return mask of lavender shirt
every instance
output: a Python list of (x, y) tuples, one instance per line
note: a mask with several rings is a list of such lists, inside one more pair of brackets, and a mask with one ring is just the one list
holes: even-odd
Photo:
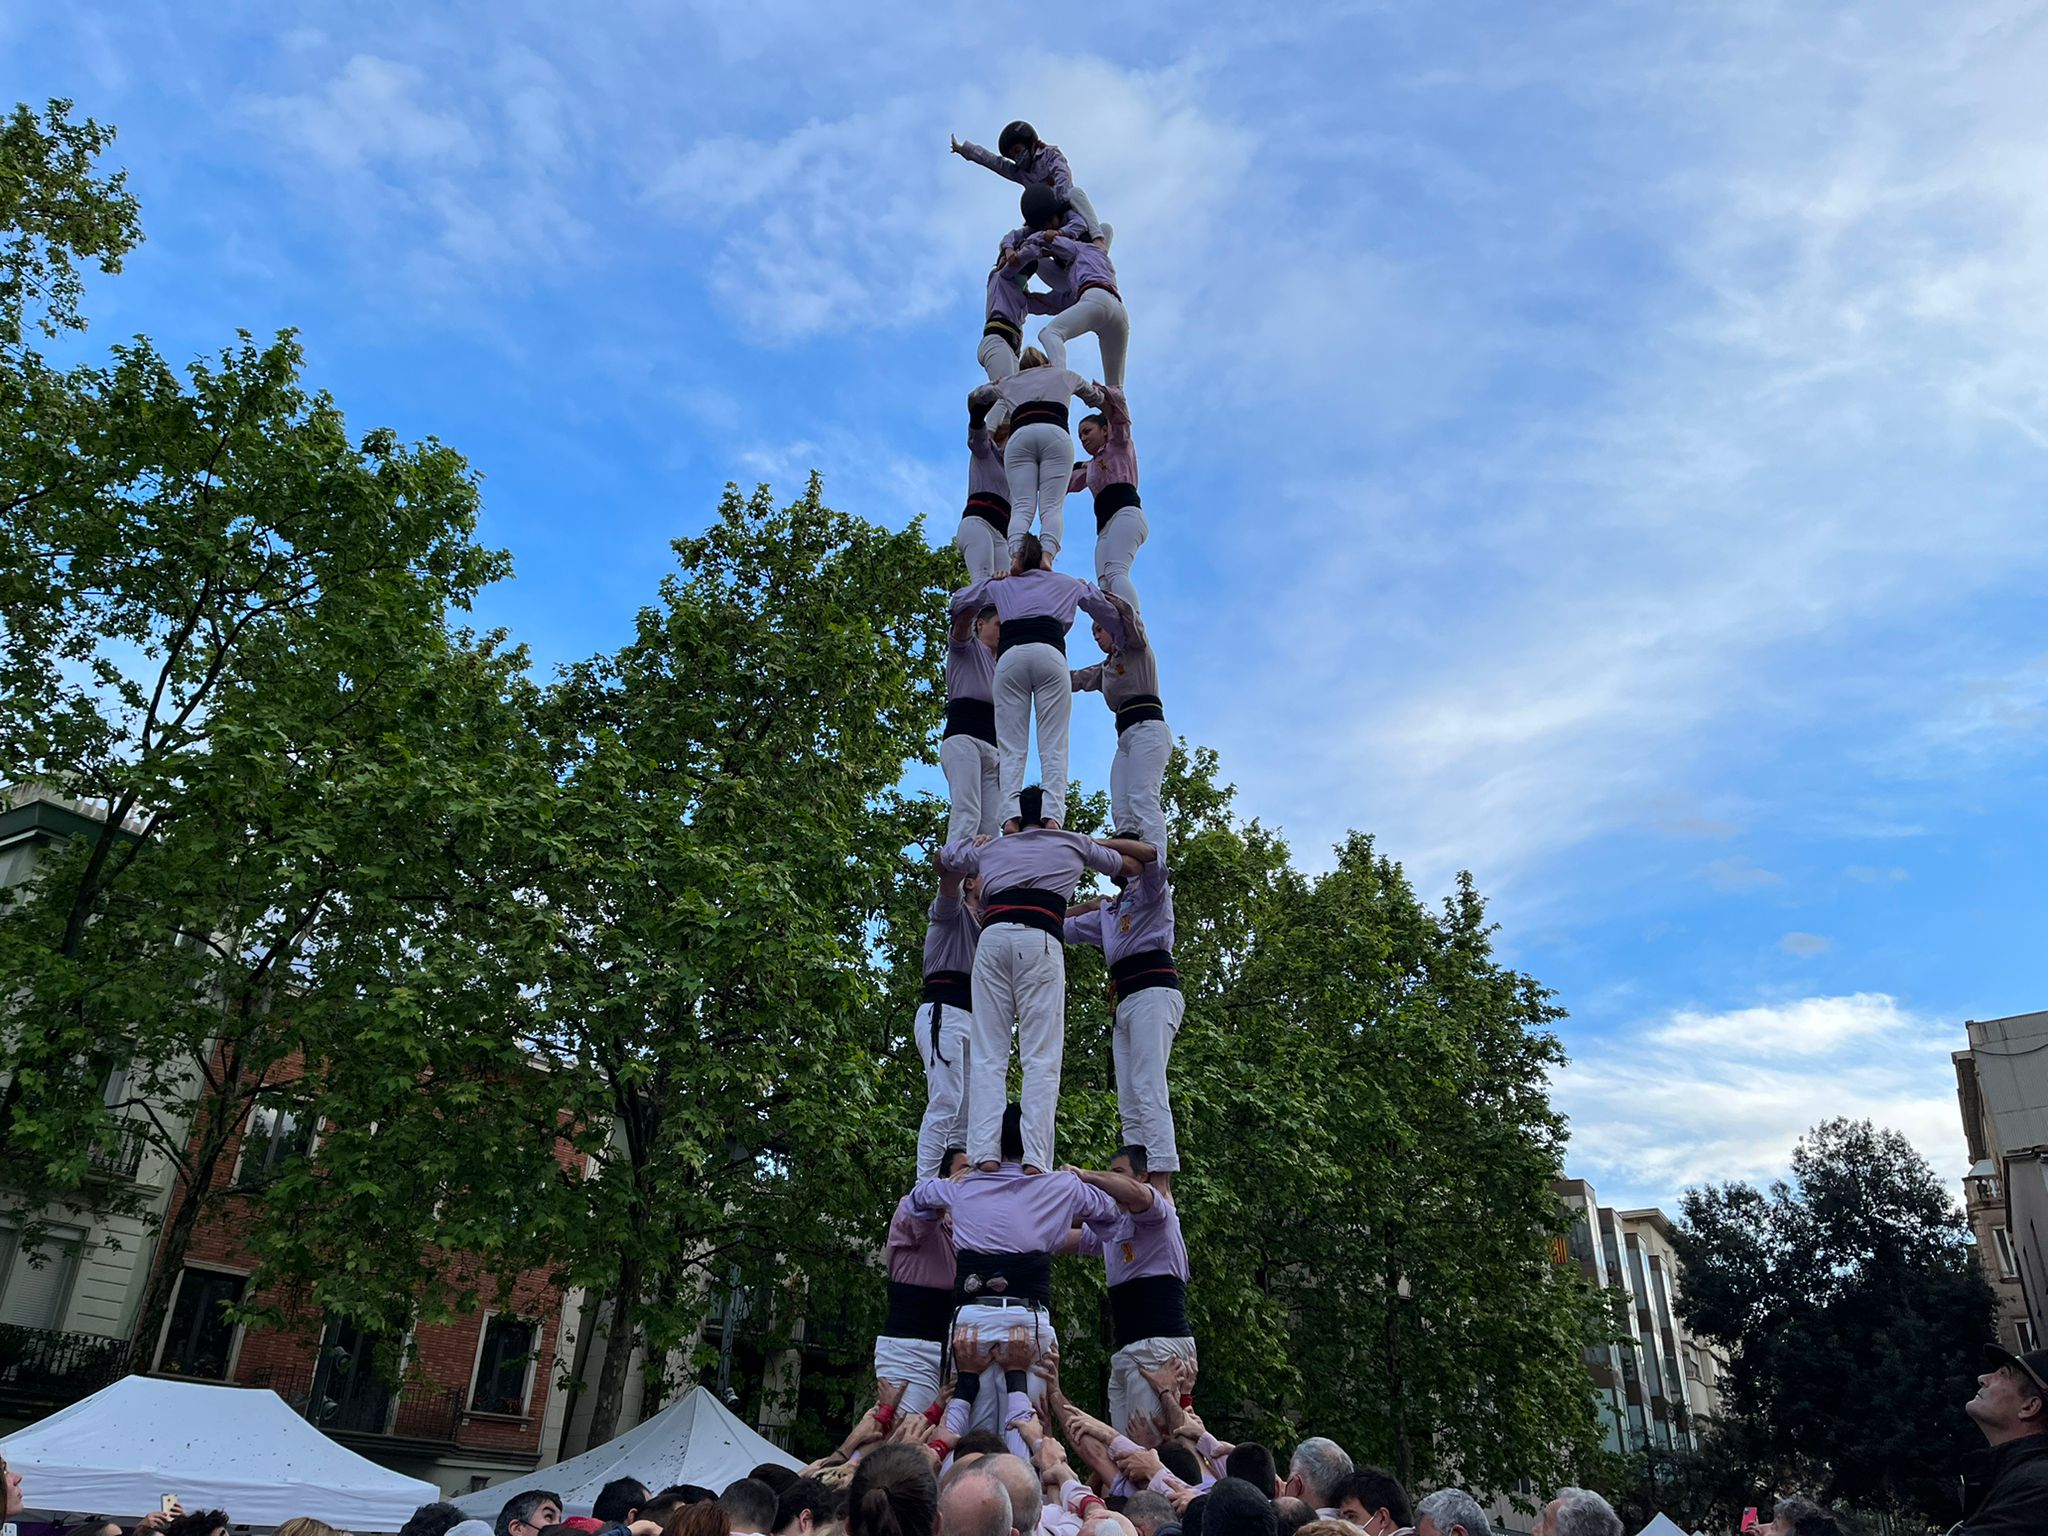
[(1126, 956), (1173, 948), (1175, 923), (1171, 886), (1163, 857), (1141, 867), (1139, 875), (1128, 882), (1116, 897), (1094, 911), (1067, 918), (1064, 928), (1065, 941), (1100, 947), (1104, 952), (1105, 963), (1113, 966)]
[(1104, 419), (1105, 441), (1101, 450), (1092, 457), (1075, 465), (1069, 484), (1070, 494), (1085, 487), (1093, 494), (1098, 494), (1109, 484), (1127, 484), (1135, 487), (1138, 483), (1138, 469), (1126, 399), (1121, 387), (1105, 385), (1103, 391), (1105, 398), (1101, 408)]
[(970, 459), (968, 493), (970, 497), (977, 493), (996, 496), (1007, 505), (1009, 498), (1009, 485), (1002, 454), (996, 450), (990, 432), (982, 425), (970, 425), (968, 440)]
[(1069, 198), (1072, 190), (1071, 167), (1057, 146), (1040, 143), (1024, 161), (1018, 162), (973, 143), (962, 143), (959, 152), (966, 158), (1020, 185), (1042, 184), (1049, 186), (1063, 199)]
[(1004, 250), (1011, 252), (1007, 261), (999, 258), (988, 279), (986, 314), (987, 318), (1000, 318), (1021, 329), (1027, 310), (1027, 269), (1035, 264), (1036, 258), (1023, 252), (1019, 242), (1005, 242)]
[(1085, 610), (1110, 633), (1113, 645), (1123, 642), (1127, 634), (1123, 614), (1131, 612), (1087, 582), (1063, 573), (1041, 569), (977, 582), (953, 594), (950, 611), (956, 620), (962, 612), (973, 613), (992, 603), (1002, 621), (1048, 616), (1070, 627), (1077, 608)]
[(1087, 1256), (1103, 1256), (1109, 1285), (1113, 1287), (1130, 1280), (1154, 1276), (1171, 1276), (1185, 1282), (1189, 1277), (1189, 1261), (1174, 1203), (1155, 1192), (1154, 1202), (1148, 1211), (1134, 1214), (1119, 1209), (1113, 1219), (1084, 1221), (1079, 1252)]
[(1076, 303), (1084, 284), (1094, 283), (1116, 288), (1115, 270), (1106, 252), (1089, 240), (1078, 240), (1061, 232), (1042, 231), (1031, 236), (1022, 251), (1040, 259), (1038, 274), (1049, 287), (1056, 313)]
[(1102, 662), (1069, 673), (1072, 691), (1100, 691), (1112, 711), (1119, 710), (1136, 697), (1160, 696), (1156, 653), (1150, 647), (1140, 618), (1122, 598), (1112, 598), (1122, 621), (1122, 638), (1112, 633), (1112, 649)]
[(1048, 891), (1069, 901), (1082, 876), (1090, 869), (1109, 875), (1122, 869), (1122, 855), (1075, 831), (1031, 828), (978, 844), (972, 838), (962, 838), (940, 850), (940, 861), (946, 869), (965, 874), (980, 874), (983, 892), (992, 894), (1020, 887)]
[(985, 424), (992, 429), (1008, 419), (1016, 408), (1028, 402), (1044, 401), (1064, 405), (1074, 396), (1079, 396), (1092, 406), (1100, 406), (1104, 398), (1104, 389), (1070, 370), (1048, 365), (1021, 370), (998, 383), (985, 384), (973, 390), (968, 397), (969, 408), (986, 411)]
[(1113, 1220), (1122, 1210), (1111, 1197), (1067, 1172), (1051, 1172), (1028, 1177), (1017, 1163), (1004, 1163), (997, 1172), (971, 1171), (963, 1180), (928, 1179), (915, 1186), (906, 1199), (914, 1210), (935, 1215), (951, 1211), (955, 1249), (983, 1253), (1049, 1253), (1060, 1249), (1076, 1223)]
[(967, 638), (963, 641), (949, 636), (946, 674), (948, 699), (972, 699), (992, 702), (995, 656), (976, 635), (970, 618)]
[(914, 1209), (910, 1195), (900, 1200), (892, 1218), (887, 1237), (886, 1264), (889, 1279), (900, 1283), (950, 1290), (954, 1283), (956, 1270), (953, 1242), (946, 1221), (934, 1214)]
[(923, 974), (929, 976), (942, 971), (971, 974), (982, 927), (962, 898), (939, 895), (928, 908), (928, 923), (923, 952)]

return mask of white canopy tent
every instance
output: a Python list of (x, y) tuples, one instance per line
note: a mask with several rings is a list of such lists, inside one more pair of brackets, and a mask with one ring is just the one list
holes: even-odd
[(270, 1391), (130, 1376), (0, 1441), (9, 1466), (23, 1474), (26, 1507), (37, 1511), (137, 1515), (156, 1510), (163, 1494), (175, 1494), (188, 1511), (222, 1507), (236, 1524), (269, 1526), (297, 1516), (312, 1516), (351, 1532), (395, 1532), (420, 1504), (441, 1498), (435, 1485), (390, 1471), (330, 1441)]
[(452, 1500), (469, 1515), (491, 1521), (509, 1497), (530, 1489), (545, 1489), (562, 1497), (565, 1515), (587, 1515), (603, 1484), (619, 1476), (633, 1476), (654, 1492), (673, 1484), (693, 1483), (718, 1492), (766, 1461), (796, 1470), (804, 1464), (758, 1434), (729, 1411), (707, 1390), (699, 1385), (649, 1419), (609, 1441), (568, 1460)]

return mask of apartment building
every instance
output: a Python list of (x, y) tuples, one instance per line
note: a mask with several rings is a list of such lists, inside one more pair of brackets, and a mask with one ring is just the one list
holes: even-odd
[[(553, 1291), (539, 1269), (522, 1277), (511, 1294), (451, 1323), (419, 1326), (384, 1352), (403, 1361), (396, 1389), (371, 1365), (379, 1344), (340, 1319), (298, 1316), (285, 1328), (251, 1328), (232, 1320), (230, 1309), (246, 1301), (276, 1301), (248, 1291), (254, 1264), (244, 1241), (266, 1183), (292, 1159), (309, 1154), (318, 1128), (300, 1122), (286, 1102), (255, 1099), (215, 1175), (205, 1214), (180, 1264), (165, 1325), (143, 1351), (130, 1349), (148, 1282), (163, 1260), (156, 1235), (183, 1195), (170, 1160), (140, 1134), (123, 1135), (112, 1152), (95, 1155), (92, 1174), (98, 1193), (129, 1198), (81, 1203), (120, 1207), (120, 1214), (26, 1207), (0, 1174), (0, 1432), (19, 1427), (104, 1386), (135, 1364), (153, 1374), (271, 1389), (310, 1422), (369, 1458), (460, 1494), (555, 1459), (571, 1398), (555, 1362), (577, 1325), (584, 1298)], [(9, 790), (0, 805), (0, 886), (25, 880), (49, 848), (106, 830), (94, 808), (34, 786)], [(174, 1142), (189, 1129), (184, 1105), (156, 1104)], [(118, 1071), (105, 1089), (110, 1106), (131, 1097)], [(46, 1234), (32, 1249), (25, 1236), (32, 1227)]]
[(2017, 1351), (2036, 1348), (2044, 1330), (2044, 1308), (2048, 1308), (2048, 1131), (2048, 1010), (1984, 1021), (1966, 1021), (1969, 1046), (1953, 1053), (1961, 1118), (1971, 1166), (1963, 1181), (1964, 1204), (1976, 1241), (1980, 1266), (1997, 1299), (2000, 1342)]
[(1677, 1306), (1681, 1280), (1670, 1218), (1658, 1209), (1617, 1210), (1600, 1205), (1593, 1187), (1585, 1180), (1565, 1179), (1556, 1186), (1572, 1218), (1559, 1258), (1576, 1264), (1591, 1283), (1617, 1297), (1624, 1340), (1586, 1349), (1589, 1374), (1609, 1450), (1684, 1449), (1695, 1446), (1698, 1425), (1720, 1412), (1722, 1360), (1706, 1343), (1689, 1335)]

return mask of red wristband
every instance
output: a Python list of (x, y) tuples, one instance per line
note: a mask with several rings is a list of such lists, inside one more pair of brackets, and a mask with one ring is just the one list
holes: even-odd
[(894, 1404), (878, 1404), (875, 1410), (875, 1417), (879, 1425), (886, 1430), (892, 1425), (898, 1407)]
[(951, 1448), (943, 1439), (935, 1438), (927, 1442), (927, 1448), (943, 1459), (951, 1453)]
[(941, 1422), (944, 1414), (944, 1405), (938, 1401), (934, 1401), (923, 1413), (929, 1422), (935, 1426)]
[(1193, 1405), (1193, 1399), (1191, 1393), (1182, 1393), (1179, 1398), (1179, 1406), (1184, 1409), (1190, 1409)]

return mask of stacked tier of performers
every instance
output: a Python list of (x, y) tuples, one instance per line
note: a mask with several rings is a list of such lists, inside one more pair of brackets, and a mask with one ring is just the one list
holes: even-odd
[[(951, 807), (924, 951), (924, 992), (914, 1031), (929, 1085), (914, 1187), (898, 1206), (888, 1236), (889, 1312), (874, 1354), (883, 1426), (924, 1440), (943, 1458), (971, 1430), (991, 1430), (1027, 1458), (1047, 1422), (1077, 1413), (1056, 1391), (1057, 1337), (1049, 1311), (1053, 1257), (1077, 1253), (1105, 1263), (1116, 1338), (1103, 1437), (1135, 1450), (1185, 1420), (1197, 1362), (1185, 1302), (1189, 1265), (1170, 1185), (1180, 1165), (1165, 1070), (1182, 1015), (1161, 787), (1171, 743), (1131, 563), (1147, 537), (1123, 375), (1130, 324), (1109, 253), (1111, 237), (1059, 152), (1021, 121), (1004, 129), (998, 154), (956, 140), (953, 151), (1022, 184), (1022, 225), (1000, 240), (978, 353), (988, 380), (968, 394), (968, 493), (956, 540), (970, 579), (953, 597), (942, 760)], [(1103, 950), (1116, 999), (1113, 1057), (1123, 1145), (1106, 1171), (1060, 1168), (1053, 1159), (1065, 1026), (1065, 946), (1073, 942)], [(1115, 715), (1118, 737), (1110, 778), (1114, 837), (1090, 838), (1064, 829), (1072, 696), (1097, 691)], [(1058, 571), (1067, 494), (1088, 488), (1096, 519), (1094, 583)], [(1077, 609), (1091, 616), (1101, 661), (1071, 669), (1065, 643)], [(1103, 381), (1069, 370), (1067, 343), (1086, 332), (1098, 338)], [(1110, 878), (1118, 894), (1075, 903), (1076, 889), (1091, 869)], [(1096, 409), (1077, 424), (1086, 459), (1078, 463), (1069, 412), (1075, 397)], [(1019, 1102), (1007, 1095), (1013, 1040), (1022, 1065)], [(1035, 722), (1038, 782), (1024, 782)], [(1023, 333), (1028, 315), (1048, 316), (1033, 345)]]

